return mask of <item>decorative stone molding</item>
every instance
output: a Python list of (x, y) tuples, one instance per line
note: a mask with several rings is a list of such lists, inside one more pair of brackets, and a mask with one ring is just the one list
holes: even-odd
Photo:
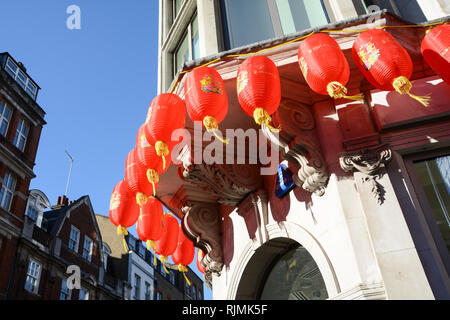
[(259, 173), (259, 167), (252, 165), (220, 165), (190, 164), (184, 167), (182, 174), (183, 179), (187, 182), (194, 185), (203, 192), (210, 194), (211, 197), (215, 198), (218, 203), (230, 206), (237, 206), (244, 198), (261, 184)]
[(381, 167), (391, 161), (392, 157), (392, 152), (387, 146), (383, 146), (375, 149), (367, 149), (357, 152), (341, 154), (340, 157), (340, 163), (341, 167), (345, 172), (349, 172), (355, 170), (362, 173), (373, 176), (377, 175)]
[(320, 148), (320, 144), (315, 131), (315, 120), (309, 106), (284, 98), (277, 113), (274, 117), (274, 122), (281, 124), (282, 130), (278, 136), (265, 130), (264, 133), (269, 140), (285, 151), (284, 158), (299, 168), (293, 178), (296, 185), (301, 187), (307, 191), (320, 196), (324, 195), (329, 176)]
[(189, 202), (182, 209), (184, 215), (182, 223), (182, 227), (185, 234), (189, 239), (193, 241), (195, 245), (203, 251), (205, 255), (202, 261), (202, 263), (206, 270), (205, 276), (207, 281), (211, 282), (213, 273), (220, 276), (223, 266), (222, 236), (221, 225), (222, 218), (221, 217), (218, 205), (196, 202), (198, 203), (193, 203)]
[(342, 154), (340, 156), (340, 163), (341, 167), (345, 172), (356, 171), (363, 174), (362, 181), (363, 184), (369, 185), (371, 192), (379, 205), (383, 205), (385, 198), (384, 199), (385, 192), (384, 187), (377, 181), (383, 176), (382, 168), (392, 160), (392, 152), (386, 145), (375, 149), (366, 149), (358, 152)]

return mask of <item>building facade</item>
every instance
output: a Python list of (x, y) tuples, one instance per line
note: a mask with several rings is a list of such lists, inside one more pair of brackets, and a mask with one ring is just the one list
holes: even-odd
[[(422, 1), (333, 1), (255, 1), (161, 0), (160, 5), (160, 37), (159, 92), (172, 92), (184, 98), (185, 74), (194, 68), (205, 64), (218, 71), (224, 80), (229, 104), (228, 115), (220, 125), (223, 135), (228, 129), (261, 130), (240, 108), (236, 93), (237, 69), (246, 58), (261, 51), (277, 64), (281, 79), (282, 101), (273, 118), (274, 125), (281, 125), (282, 131), (278, 136), (263, 127), (264, 139), (259, 141), (258, 148), (268, 143), (285, 167), (280, 175), (293, 186), (280, 195), (279, 173), (263, 175), (261, 169), (269, 163), (243, 164), (198, 163), (192, 160), (198, 145), (188, 143), (178, 157), (178, 167), (170, 168), (160, 180), (156, 197), (181, 219), (184, 232), (206, 254), (202, 261), (207, 277), (213, 281), (213, 299), (450, 299), (449, 215), (450, 109), (450, 86), (426, 64), (419, 50), (430, 23), (449, 22), (450, 3), (444, 0)], [(406, 48), (414, 63), (412, 79), (417, 96), (431, 94), (432, 100), (428, 109), (406, 95), (376, 90), (364, 77), (352, 59), (351, 47), (360, 31), (383, 26)], [(327, 32), (338, 42), (351, 68), (349, 94), (363, 93), (366, 101), (359, 103), (318, 95), (309, 88), (299, 68), (297, 54), (300, 38), (314, 32)], [(194, 125), (188, 116), (185, 128), (195, 137)], [(211, 138), (199, 145), (205, 150)], [(372, 12), (374, 4), (385, 10)], [(399, 26), (416, 25), (412, 29)]]
[(97, 220), (105, 242), (111, 248), (111, 252), (108, 262), (110, 266), (110, 272), (120, 279), (126, 280), (129, 286), (129, 294), (124, 298), (131, 300), (203, 300), (203, 281), (188, 267), (187, 277), (191, 282), (190, 287), (186, 282), (182, 274), (177, 270), (175, 266), (168, 265), (166, 269), (169, 273), (167, 274), (158, 258), (155, 263), (154, 254), (145, 247), (141, 240), (129, 233), (126, 237), (126, 243), (127, 247), (126, 249), (121, 238), (117, 234), (116, 228), (110, 221), (108, 216), (96, 215)]
[[(28, 210), (26, 215), (22, 234), (18, 241), (15, 263), (7, 298), (11, 300), (118, 300), (123, 298), (121, 284), (111, 275), (105, 272), (105, 249), (89, 197), (85, 196), (71, 202), (64, 196), (58, 198), (58, 203), (46, 212), (34, 214), (32, 209)], [(33, 190), (29, 199), (28, 208), (39, 207), (43, 198), (44, 206), (47, 200), (41, 191)]]
[(9, 53), (0, 53), (0, 182), (1, 186), (0, 197), (0, 299), (5, 299), (11, 286), (13, 273), (17, 259), (16, 254), (18, 242), (23, 229), (29, 190), (30, 180), (36, 177), (33, 170), (42, 128), (46, 123), (44, 119), (45, 113), (36, 101), (40, 88), (32, 78), (28, 75), (25, 67), (21, 62), (17, 62)]

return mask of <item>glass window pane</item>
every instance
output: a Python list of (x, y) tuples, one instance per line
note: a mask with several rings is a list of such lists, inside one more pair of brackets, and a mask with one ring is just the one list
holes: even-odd
[(26, 83), (27, 79), (26, 75), (21, 71), (19, 69), (18, 78), (21, 82)]
[(34, 95), (36, 92), (37, 88), (34, 84), (29, 81), (28, 85), (27, 86), (31, 93), (32, 92)]
[(234, 48), (269, 39), (275, 37), (273, 26), (268, 4), (266, 0), (224, 0), (227, 26), (230, 45), (230, 48)]
[(284, 34), (286, 35), (307, 29), (313, 27), (324, 25), (329, 22), (322, 1), (314, 0), (276, 0), (276, 2)]
[(185, 61), (189, 60), (189, 44), (188, 39), (186, 34), (183, 39), (180, 46), (177, 50), (175, 54), (175, 68), (176, 66), (175, 73), (176, 73), (181, 69)]
[(193, 21), (191, 27), (192, 41), (192, 45), (193, 55), (192, 59), (195, 59), (200, 58), (200, 53), (199, 38), (198, 21), (198, 17), (196, 16)]
[(17, 68), (18, 68), (12, 60), (8, 58), (7, 65), (8, 68), (15, 74), (17, 72)]
[(425, 193), (434, 215), (438, 228), (450, 253), (450, 156), (446, 156), (424, 161), (418, 162), (414, 164)]
[(182, 4), (184, 0), (174, 0), (174, 19), (175, 19), (179, 12)]

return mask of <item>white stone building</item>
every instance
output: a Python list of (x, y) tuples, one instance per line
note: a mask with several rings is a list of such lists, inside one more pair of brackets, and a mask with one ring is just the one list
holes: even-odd
[[(277, 64), (282, 81), (282, 103), (274, 119), (284, 128), (278, 141), (265, 132), (272, 143), (280, 148), (280, 157), (293, 173), (294, 189), (281, 198), (277, 196), (277, 175), (260, 176), (259, 165), (211, 165), (191, 163), (190, 155), (182, 157), (180, 166), (171, 168), (161, 178), (157, 194), (163, 203), (182, 220), (185, 233), (206, 253), (203, 263), (212, 282), (214, 299), (450, 299), (449, 214), (450, 206), (448, 165), (450, 157), (449, 86), (427, 66), (420, 56), (420, 43), (425, 34), (427, 22), (449, 21), (450, 0), (388, 0), (384, 1), (346, 0), (160, 0), (160, 28), (159, 93), (172, 92), (184, 98), (184, 74), (193, 68), (207, 63), (218, 71), (224, 80), (229, 101), (229, 113), (219, 129), (258, 128), (240, 109), (235, 92), (237, 68), (244, 59), (236, 56), (261, 50)], [(345, 32), (386, 25), (395, 26), (417, 23), (415, 29), (391, 29), (394, 36), (408, 49), (415, 66), (413, 78), (418, 89), (432, 90), (433, 105), (426, 110), (402, 96), (395, 98), (370, 86), (351, 61), (351, 44), (357, 35)], [(335, 37), (352, 66), (351, 79), (348, 87), (369, 97), (363, 104), (338, 101), (312, 93), (301, 75), (297, 60), (298, 42), (280, 47), (273, 46), (314, 31), (337, 29), (345, 31)], [(370, 12), (374, 5), (390, 11)], [(186, 128), (193, 131), (193, 123), (187, 118)]]

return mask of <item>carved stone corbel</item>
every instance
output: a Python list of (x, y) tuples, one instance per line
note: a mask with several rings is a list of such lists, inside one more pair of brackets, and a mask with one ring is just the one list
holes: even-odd
[(382, 171), (386, 164), (392, 160), (392, 152), (390, 148), (386, 146), (384, 146), (374, 149), (367, 149), (357, 152), (340, 154), (340, 167), (346, 172), (356, 171), (364, 174), (361, 182), (364, 184), (369, 184), (371, 192), (379, 205), (383, 204), (385, 199), (384, 196), (385, 194), (384, 187), (378, 182), (384, 173)]
[(236, 206), (250, 193), (260, 186), (262, 182), (259, 173), (259, 167), (252, 165), (221, 165), (189, 164), (183, 167), (182, 176), (185, 181), (196, 186), (200, 192), (208, 194), (219, 203), (229, 206)]
[(205, 275), (207, 281), (212, 282), (212, 274), (220, 275), (224, 264), (222, 246), (221, 223), (222, 219), (220, 213), (218, 205), (195, 202), (194, 203), (188, 202), (182, 209), (184, 216), (182, 222), (182, 227), (185, 234), (194, 244), (204, 252), (204, 257), (201, 263), (206, 269)]
[(285, 151), (284, 158), (299, 168), (296, 174), (293, 175), (294, 181), (296, 185), (301, 187), (305, 190), (320, 196), (324, 195), (329, 176), (321, 151), (319, 141), (315, 131), (315, 120), (309, 106), (304, 105), (288, 99), (284, 99), (281, 103), (278, 111), (274, 118), (275, 123), (281, 125), (282, 131), (278, 134), (273, 134), (265, 129), (264, 132), (268, 139)]

